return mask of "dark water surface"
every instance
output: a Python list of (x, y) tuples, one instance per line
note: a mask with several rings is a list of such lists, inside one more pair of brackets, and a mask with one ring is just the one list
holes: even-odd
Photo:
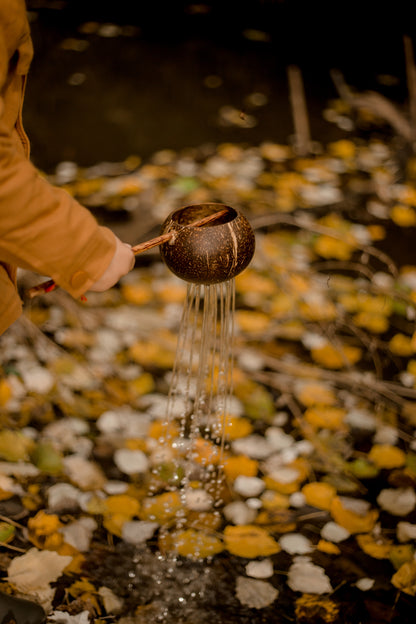
[[(35, 57), (28, 85), (25, 109), (25, 123), (32, 142), (32, 156), (37, 166), (49, 172), (61, 160), (73, 160), (84, 166), (103, 161), (119, 161), (134, 153), (145, 159), (159, 149), (193, 147), (208, 142), (231, 142), (257, 144), (265, 140), (287, 142), (294, 131), (287, 87), (287, 65), (297, 64), (303, 73), (313, 139), (323, 142), (339, 135), (334, 127), (321, 117), (327, 99), (337, 95), (329, 74), (331, 67), (340, 69), (350, 84), (359, 88), (384, 90), (388, 96), (402, 101), (407, 97), (402, 38), (404, 33), (413, 28), (406, 5), (399, 2), (387, 14), (376, 5), (353, 2), (341, 7), (336, 4), (268, 0), (187, 2), (139, 2), (131, 0), (107, 2), (71, 0), (28, 0), (35, 48)], [(221, 110), (224, 106), (254, 117), (253, 127), (225, 126)], [(68, 49), (68, 38), (87, 43), (84, 50)], [(381, 86), (379, 75), (394, 75), (395, 83)], [(83, 25), (93, 22), (101, 28), (88, 35)], [(120, 26), (118, 36), (109, 36), (111, 29), (101, 27), (109, 24)], [(264, 95), (262, 103), (253, 103), (252, 93)]]

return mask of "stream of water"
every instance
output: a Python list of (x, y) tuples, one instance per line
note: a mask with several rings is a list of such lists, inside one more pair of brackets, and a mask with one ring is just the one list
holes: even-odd
[[(232, 279), (220, 283), (208, 285), (189, 283), (179, 331), (176, 357), (170, 387), (163, 443), (179, 451), (179, 459), (185, 453), (189, 461), (181, 462), (182, 474), (178, 479), (179, 465), (175, 472), (176, 478), (171, 485), (171, 489), (179, 489), (185, 506), (190, 484), (195, 472), (194, 460), (199, 457), (200, 470), (197, 481), (211, 494), (201, 498), (200, 505), (219, 507), (222, 501), (219, 497), (225, 442), (225, 426), (232, 392), (233, 343), (235, 299), (235, 283)], [(205, 440), (213, 451), (200, 458), (200, 447)], [(178, 423), (179, 430), (173, 424)]]

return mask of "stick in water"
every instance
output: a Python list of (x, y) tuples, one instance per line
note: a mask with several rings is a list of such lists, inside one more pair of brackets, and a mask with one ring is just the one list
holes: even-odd
[[(172, 237), (174, 233), (166, 233), (132, 247), (132, 251), (136, 256), (154, 247), (169, 241)], [(28, 289), (27, 296), (31, 299), (35, 298), (36, 296), (50, 292), (58, 287), (52, 279), (48, 280)], [(188, 227), (201, 227), (218, 219), (227, 213), (227, 208), (188, 224)]]

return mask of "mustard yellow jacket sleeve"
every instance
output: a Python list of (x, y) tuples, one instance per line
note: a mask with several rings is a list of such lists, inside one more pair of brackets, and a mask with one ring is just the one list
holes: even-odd
[(84, 293), (103, 273), (110, 263), (115, 251), (115, 236), (110, 230), (99, 225), (90, 212), (71, 197), (67, 192), (52, 185), (40, 175), (29, 159), (29, 145), (21, 123), (21, 116), (25, 79), (32, 56), (32, 45), (24, 0), (0, 0), (0, 332), (13, 322), (20, 311), (21, 305), (14, 286), (16, 267), (26, 268), (51, 277), (60, 286), (76, 298)]

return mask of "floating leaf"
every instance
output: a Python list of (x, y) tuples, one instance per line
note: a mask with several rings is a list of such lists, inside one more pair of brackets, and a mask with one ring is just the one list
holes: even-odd
[(405, 516), (411, 512), (412, 512), (416, 505), (416, 496), (414, 488), (408, 487), (410, 488), (382, 489), (377, 498), (377, 502), (383, 510), (387, 511), (391, 514), (397, 516)]
[(336, 347), (328, 343), (325, 345), (311, 349), (311, 356), (316, 363), (330, 369), (340, 369), (357, 363), (362, 358), (362, 353), (361, 348), (347, 345)]
[(415, 549), (412, 544), (404, 544), (396, 545), (392, 544), (390, 549), (389, 558), (392, 564), (397, 571), (404, 563), (414, 561)]
[(302, 489), (307, 504), (319, 509), (330, 510), (332, 501), (336, 494), (336, 490), (334, 486), (324, 482), (310, 482), (312, 483), (305, 484)]
[(288, 586), (294, 591), (311, 594), (321, 594), (333, 592), (330, 581), (324, 570), (324, 569), (312, 563), (308, 557), (298, 556), (290, 567), (288, 573)]
[(416, 212), (413, 207), (402, 204), (397, 204), (391, 208), (390, 212), (390, 216), (393, 222), (402, 227), (412, 227), (416, 226)]
[(279, 592), (271, 583), (260, 580), (239, 576), (238, 575), (236, 583), (236, 596), (242, 604), (250, 608), (262, 609), (272, 604), (277, 599)]
[(391, 542), (386, 540), (382, 538), (377, 538), (370, 534), (362, 534), (356, 536), (357, 543), (364, 552), (370, 556), (377, 559), (384, 559), (389, 558), (390, 553), (391, 549)]
[(0, 458), (10, 462), (21, 461), (26, 461), (30, 458), (30, 453), (34, 446), (34, 442), (20, 432), (7, 429), (3, 429), (0, 433)]
[(159, 539), (159, 546), (163, 552), (175, 552), (181, 556), (188, 557), (194, 559), (203, 559), (214, 556), (222, 551), (224, 547), (222, 541), (217, 537), (211, 534), (193, 529), (187, 529), (171, 533), (162, 533)]
[(253, 427), (251, 422), (246, 418), (229, 416), (226, 421), (224, 429), (224, 434), (227, 439), (232, 440), (244, 437), (248, 435), (253, 431)]
[(400, 467), (404, 465), (406, 460), (406, 456), (404, 452), (397, 447), (386, 444), (375, 444), (370, 450), (368, 454), (368, 459), (372, 462), (379, 468), (391, 469)]
[(13, 540), (16, 530), (14, 526), (8, 522), (0, 521), (0, 544), (6, 544)]
[(398, 589), (409, 595), (414, 596), (416, 595), (416, 560), (411, 560), (413, 561), (405, 562), (393, 576), (391, 580), (392, 584)]
[(160, 525), (174, 518), (182, 507), (182, 503), (179, 492), (174, 492), (168, 492), (151, 497), (146, 498), (142, 501), (140, 514), (140, 518), (144, 520), (157, 521)]
[(232, 456), (226, 458), (223, 469), (226, 476), (230, 481), (234, 481), (239, 475), (245, 475), (243, 476), (253, 477), (257, 475), (258, 471), (258, 461), (250, 458), (245, 455), (238, 455)]
[(331, 542), (321, 539), (316, 546), (316, 549), (320, 551), (321, 552), (332, 555), (339, 555), (341, 552), (340, 548)]
[(295, 610), (297, 622), (302, 623), (318, 621), (324, 624), (336, 624), (339, 620), (339, 608), (338, 604), (329, 598), (309, 594), (305, 594), (297, 599)]
[(337, 431), (345, 427), (343, 423), (346, 412), (343, 408), (332, 406), (313, 406), (306, 409), (304, 416), (305, 420), (315, 428), (323, 428)]
[(227, 526), (224, 531), (224, 540), (226, 549), (232, 554), (237, 556), (249, 558), (264, 557), (274, 554), (280, 551), (280, 546), (269, 534), (266, 530), (254, 525), (241, 525), (239, 526)]
[(298, 385), (296, 389), (296, 397), (303, 405), (308, 407), (316, 405), (334, 405), (336, 402), (336, 396), (334, 390), (329, 386), (321, 382), (305, 382)]
[(348, 530), (350, 534), (361, 533), (368, 533), (373, 529), (377, 521), (379, 513), (376, 509), (365, 509), (356, 511), (347, 508), (342, 502), (346, 500), (339, 497), (335, 497), (332, 499), (330, 511), (333, 518), (338, 524)]
[(72, 556), (62, 556), (55, 552), (48, 550), (39, 551), (34, 547), (21, 556), (15, 557), (11, 562), (8, 569), (8, 582), (20, 592), (37, 597), (43, 607), (49, 609), (55, 591), (49, 584), (55, 582), (62, 574), (65, 568), (72, 562)]

